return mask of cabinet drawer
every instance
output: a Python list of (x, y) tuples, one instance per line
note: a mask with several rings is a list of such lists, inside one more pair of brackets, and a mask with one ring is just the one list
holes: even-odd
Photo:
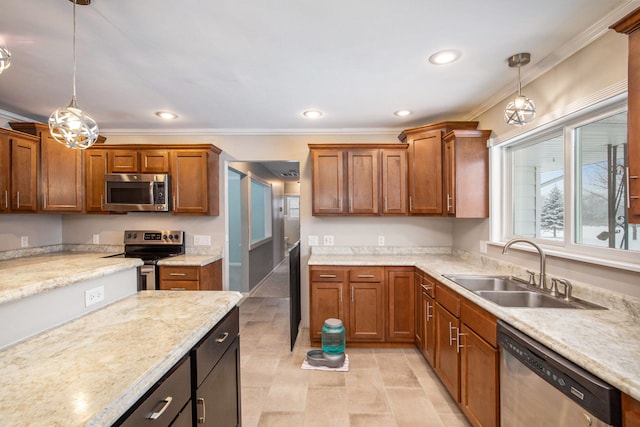
[(203, 381), (218, 362), (226, 350), (231, 344), (239, 333), (239, 309), (235, 307), (209, 334), (196, 348), (194, 353), (196, 369), (197, 388)]
[(160, 271), (160, 280), (175, 280), (179, 281), (192, 280), (199, 280), (199, 268), (187, 267), (181, 267), (161, 266)]
[(467, 300), (463, 300), (461, 306), (461, 311), (460, 320), (482, 338), (494, 347), (497, 347), (497, 320), (494, 316), (475, 304)]
[(455, 316), (458, 317), (460, 316), (460, 298), (458, 294), (452, 290), (443, 285), (438, 282), (436, 285), (436, 290), (435, 297), (437, 302)]
[(159, 285), (159, 290), (200, 290), (199, 281), (179, 280), (162, 280)]
[[(187, 356), (152, 388), (149, 393), (142, 398), (134, 407), (133, 412), (126, 417), (115, 424), (121, 426), (132, 427), (144, 425), (153, 426), (169, 426), (170, 424), (185, 405), (189, 401), (191, 394), (190, 358)], [(148, 418), (153, 413), (157, 414), (160, 413), (154, 420)]]
[(419, 284), (423, 291), (425, 291), (430, 297), (435, 298), (435, 285), (436, 283), (434, 279), (427, 274), (420, 270), (418, 270), (418, 275), (421, 281)]
[(367, 267), (363, 268), (350, 269), (349, 273), (349, 282), (382, 282), (384, 275), (384, 267), (372, 267), (370, 268)]
[(336, 269), (337, 270), (318, 270), (312, 269), (310, 273), (312, 282), (342, 282), (344, 278), (344, 271)]

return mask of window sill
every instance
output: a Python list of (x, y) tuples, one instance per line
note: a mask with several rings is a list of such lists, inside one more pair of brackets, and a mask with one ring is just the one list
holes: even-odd
[[(558, 247), (550, 246), (536, 241), (535, 243), (542, 247), (546, 256), (574, 261), (601, 266), (636, 272), (640, 272), (640, 264), (635, 262), (620, 260), (616, 260), (571, 252)], [(537, 252), (532, 246), (516, 244), (509, 249), (515, 249), (525, 252), (529, 252), (537, 254)], [(507, 242), (487, 242), (488, 245), (503, 248)], [(630, 252), (632, 257), (636, 252)]]

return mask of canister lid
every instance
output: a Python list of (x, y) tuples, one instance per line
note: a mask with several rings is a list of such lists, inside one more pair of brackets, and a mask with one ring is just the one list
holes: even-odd
[(334, 318), (330, 318), (325, 320), (324, 324), (328, 326), (329, 327), (339, 327), (343, 326), (342, 320)]

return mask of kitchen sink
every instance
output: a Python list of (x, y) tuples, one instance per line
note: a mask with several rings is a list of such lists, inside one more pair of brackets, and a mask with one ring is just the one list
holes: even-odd
[(526, 284), (518, 282), (509, 276), (469, 275), (444, 275), (444, 277), (473, 292), (480, 291), (524, 291)]
[(536, 308), (556, 308), (579, 309), (605, 309), (607, 308), (573, 297), (570, 301), (557, 297), (552, 296), (538, 289), (528, 285), (523, 281), (510, 276), (490, 275), (451, 275), (447, 274), (442, 276), (475, 293), (486, 300), (505, 307)]

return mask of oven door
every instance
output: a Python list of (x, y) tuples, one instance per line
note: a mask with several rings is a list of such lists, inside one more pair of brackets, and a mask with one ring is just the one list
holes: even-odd
[(139, 268), (138, 285), (138, 290), (157, 290), (156, 277), (156, 265), (145, 264)]

